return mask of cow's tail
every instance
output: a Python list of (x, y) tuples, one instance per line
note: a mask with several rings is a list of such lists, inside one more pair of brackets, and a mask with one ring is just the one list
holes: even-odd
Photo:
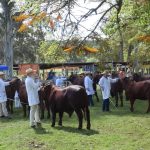
[(83, 112), (83, 116), (86, 121), (87, 119), (86, 114), (86, 110), (85, 106), (82, 110)]
[(90, 112), (88, 106), (85, 106), (83, 109), (83, 113), (84, 117), (87, 122), (87, 129), (90, 129), (91, 126), (90, 121)]

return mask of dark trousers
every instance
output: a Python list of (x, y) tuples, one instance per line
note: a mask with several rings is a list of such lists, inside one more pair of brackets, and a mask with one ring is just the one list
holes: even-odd
[(94, 106), (94, 101), (93, 103), (92, 95), (88, 95), (88, 105), (90, 106)]
[(102, 110), (105, 111), (109, 111), (109, 97), (108, 99), (104, 99), (103, 102), (103, 106)]

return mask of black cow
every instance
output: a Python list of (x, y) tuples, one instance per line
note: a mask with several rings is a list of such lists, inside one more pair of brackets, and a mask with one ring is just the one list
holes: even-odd
[(50, 126), (55, 127), (56, 113), (59, 113), (59, 125), (62, 126), (62, 120), (63, 114), (64, 112), (68, 113), (71, 118), (72, 113), (75, 111), (77, 115), (79, 120), (79, 124), (78, 129), (82, 129), (83, 116), (83, 112), (87, 120), (87, 129), (90, 129), (90, 114), (88, 106), (88, 100), (87, 95), (85, 89), (81, 86), (77, 85), (73, 85), (66, 87), (62, 89), (55, 86), (51, 84), (44, 86), (44, 100), (45, 98), (48, 102), (49, 106), (51, 110), (52, 116), (52, 125)]
[[(117, 82), (113, 83), (111, 83), (111, 89), (110, 93), (111, 91), (111, 96), (114, 97), (115, 97), (116, 102), (115, 106), (116, 105), (117, 108), (118, 106), (118, 101), (120, 97), (120, 102), (121, 102), (120, 106), (123, 107), (123, 86), (121, 81), (120, 78)], [(113, 72), (111, 76), (113, 78), (111, 79), (118, 78), (119, 77), (117, 73)]]

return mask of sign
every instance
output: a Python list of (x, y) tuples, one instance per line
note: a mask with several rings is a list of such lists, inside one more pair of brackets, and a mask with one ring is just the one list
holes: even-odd
[(8, 66), (2, 65), (0, 65), (0, 71), (7, 70), (8, 70)]
[(21, 75), (26, 75), (26, 71), (28, 68), (32, 68), (32, 69), (37, 71), (38, 74), (39, 69), (39, 65), (37, 64), (20, 64), (19, 67), (18, 74)]

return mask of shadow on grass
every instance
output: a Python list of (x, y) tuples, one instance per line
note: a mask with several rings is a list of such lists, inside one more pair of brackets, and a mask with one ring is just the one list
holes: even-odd
[(40, 127), (36, 127), (38, 128), (33, 128), (33, 130), (34, 130), (36, 134), (54, 134), (48, 130), (44, 129), (46, 128)]
[(58, 130), (62, 130), (66, 132), (76, 133), (89, 136), (97, 134), (99, 134), (99, 132), (95, 130), (91, 130), (93, 129), (89, 130), (83, 129), (80, 130), (76, 128), (70, 127), (66, 126), (68, 127), (64, 126), (66, 127), (62, 126), (63, 127), (53, 127)]

